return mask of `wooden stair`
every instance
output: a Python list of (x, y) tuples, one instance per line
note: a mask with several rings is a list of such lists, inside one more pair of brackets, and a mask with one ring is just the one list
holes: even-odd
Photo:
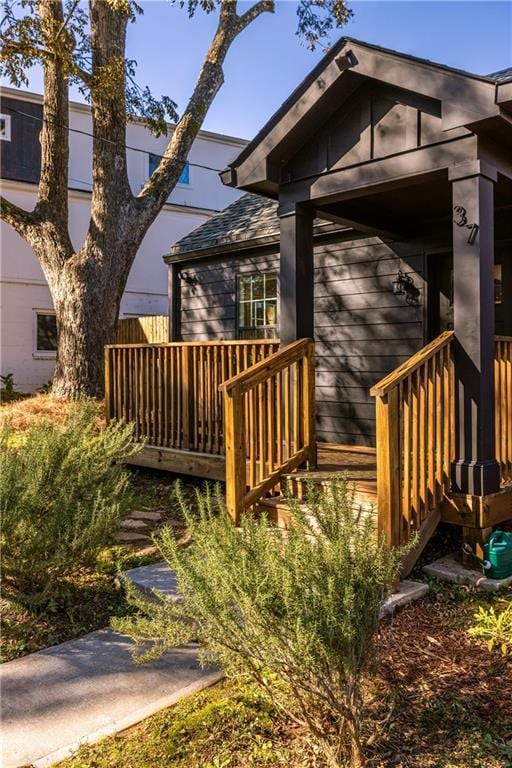
[(372, 513), (377, 526), (377, 482), (375, 449), (331, 444), (318, 444), (317, 469), (301, 469), (283, 476), (283, 483), (286, 487), (286, 493), (262, 499), (257, 506), (256, 511), (266, 513), (271, 520), (281, 527), (288, 527), (290, 513), (287, 497), (293, 497), (303, 502), (307, 495), (308, 484), (323, 487), (333, 475), (345, 476), (348, 482), (354, 489), (354, 510)]

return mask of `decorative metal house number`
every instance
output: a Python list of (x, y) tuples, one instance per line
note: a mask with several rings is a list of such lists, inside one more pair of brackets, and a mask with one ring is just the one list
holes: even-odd
[(473, 245), (476, 239), (477, 234), (479, 229), (479, 225), (475, 223), (471, 224), (468, 223), (467, 215), (467, 211), (464, 207), (459, 205), (455, 205), (454, 208), (455, 216), (453, 220), (454, 224), (459, 227), (463, 227), (469, 229), (470, 231), (467, 242), (471, 245)]

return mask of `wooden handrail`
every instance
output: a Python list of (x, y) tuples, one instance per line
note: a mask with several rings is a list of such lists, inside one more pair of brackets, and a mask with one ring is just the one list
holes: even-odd
[(224, 404), (226, 467), (226, 504), (229, 513), (236, 524), (244, 510), (254, 507), (265, 495), (278, 487), (284, 474), (291, 472), (305, 462), (316, 464), (314, 342), (310, 339), (301, 339), (276, 352), (220, 385)]
[(443, 347), (450, 343), (454, 336), (454, 331), (445, 331), (435, 339), (413, 355), (401, 365), (381, 380), (371, 388), (370, 393), (373, 396), (382, 396), (391, 390), (410, 375), (415, 370), (431, 358)]
[[(414, 532), (424, 538), (415, 552), (416, 557), (439, 519), (440, 505), (450, 486), (450, 471), (455, 449), (454, 398), (453, 331), (447, 331), (427, 345), (371, 389), (371, 394), (376, 396), (378, 528), (392, 546), (405, 544)], [(406, 567), (412, 567), (413, 558)]]
[(229, 393), (235, 388), (239, 388), (242, 393), (263, 381), (270, 375), (284, 368), (298, 358), (297, 355), (307, 348), (308, 344), (312, 344), (312, 339), (302, 339), (293, 342), (256, 364), (236, 375), (219, 386), (219, 389), (224, 392)]
[(236, 346), (245, 347), (253, 345), (264, 346), (274, 346), (279, 345), (279, 339), (248, 339), (246, 340), (220, 340), (198, 341), (165, 342), (151, 343), (139, 343), (113, 344), (105, 345), (105, 349), (124, 349), (128, 348), (132, 349), (162, 347), (173, 347), (177, 348), (188, 347), (210, 347), (238, 347)]

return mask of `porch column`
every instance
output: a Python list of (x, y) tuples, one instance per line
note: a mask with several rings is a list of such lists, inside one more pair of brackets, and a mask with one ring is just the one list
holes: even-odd
[(496, 170), (477, 161), (451, 168), (453, 215), (453, 285), (455, 346), (455, 459), (452, 465), (452, 491), (479, 496), (498, 491), (500, 486), (500, 470), (495, 456), (494, 396), (494, 345), (495, 323), (494, 288), (494, 187), (497, 177)]
[(282, 347), (300, 338), (314, 337), (314, 328), (313, 309), (314, 305), (313, 286), (314, 261), (313, 256), (313, 210), (298, 204), (279, 211), (280, 223), (280, 338)]

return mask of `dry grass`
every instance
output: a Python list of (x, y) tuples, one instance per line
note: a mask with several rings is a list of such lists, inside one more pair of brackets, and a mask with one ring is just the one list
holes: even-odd
[[(0, 423), (5, 420), (9, 420), (16, 431), (22, 432), (41, 420), (47, 420), (56, 423), (63, 423), (69, 414), (70, 410), (73, 406), (73, 402), (59, 399), (49, 394), (38, 394), (27, 398), (3, 404), (0, 410)], [(98, 405), (98, 418), (103, 422), (103, 413), (100, 402)]]

